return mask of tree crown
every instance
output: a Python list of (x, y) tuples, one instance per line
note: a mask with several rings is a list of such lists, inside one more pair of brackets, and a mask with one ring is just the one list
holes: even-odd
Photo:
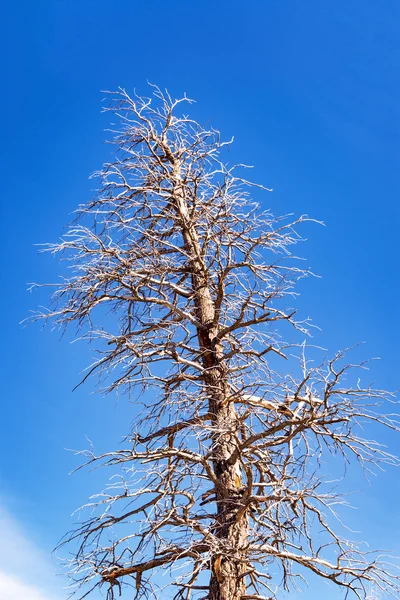
[[(398, 431), (396, 417), (377, 412), (374, 405), (391, 397), (384, 391), (362, 386), (351, 372), (366, 365), (348, 365), (344, 351), (316, 366), (306, 359), (305, 345), (285, 333), (284, 324), (305, 336), (308, 322), (298, 320), (292, 306), (297, 281), (308, 274), (291, 252), (299, 240), (298, 225), (309, 218), (275, 218), (252, 200), (254, 188), (265, 189), (238, 175), (239, 170), (221, 161), (221, 152), (227, 144), (214, 129), (205, 129), (179, 111), (183, 103), (192, 103), (187, 97), (177, 101), (155, 86), (152, 98), (131, 97), (120, 89), (108, 109), (119, 116), (120, 127), (113, 131), (117, 157), (95, 174), (102, 186), (93, 200), (79, 207), (78, 217), (61, 241), (45, 248), (69, 261), (70, 273), (55, 290), (51, 309), (38, 315), (66, 328), (73, 322), (84, 328), (84, 337), (97, 343), (98, 357), (85, 377), (97, 372), (107, 391), (127, 390), (137, 402), (139, 390), (145, 391), (142, 416), (126, 439), (126, 446), (97, 457), (93, 449), (83, 452), (89, 464), (94, 462), (118, 468), (118, 478), (90, 502), (91, 516), (65, 538), (79, 543), (71, 565), (72, 576), (86, 590), (106, 586), (109, 599), (130, 583), (136, 590), (136, 598), (158, 597), (155, 569), (170, 567), (174, 598), (275, 598), (279, 587), (269, 571), (279, 566), (284, 590), (311, 571), (364, 599), (371, 581), (380, 589), (395, 594), (400, 590), (396, 577), (388, 574), (378, 555), (366, 554), (339, 534), (333, 525), (336, 504), (345, 501), (335, 489), (330, 489), (320, 469), (327, 453), (355, 458), (364, 466), (398, 462), (383, 446), (364, 438), (360, 427), (369, 420)], [(235, 592), (226, 591), (233, 572), (239, 582)], [(212, 572), (209, 585), (204, 578), (206, 572)]]

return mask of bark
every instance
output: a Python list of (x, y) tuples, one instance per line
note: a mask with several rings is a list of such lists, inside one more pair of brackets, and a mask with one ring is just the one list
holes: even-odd
[[(233, 403), (227, 401), (229, 397), (229, 392), (223, 370), (216, 364), (207, 374), (207, 384), (210, 390), (209, 412), (212, 416), (215, 432), (213, 442), (213, 458), (214, 471), (219, 483), (215, 491), (217, 513), (214, 533), (222, 542), (223, 553), (212, 558), (212, 571), (209, 596), (209, 600), (228, 600), (239, 599), (246, 592), (244, 572), (246, 571), (246, 565), (244, 549), (248, 540), (248, 520), (242, 504), (243, 485), (240, 464), (238, 460), (230, 464), (229, 459), (236, 449), (238, 440), (238, 420)], [(211, 359), (218, 364), (218, 348)], [(210, 346), (213, 340), (209, 340)]]

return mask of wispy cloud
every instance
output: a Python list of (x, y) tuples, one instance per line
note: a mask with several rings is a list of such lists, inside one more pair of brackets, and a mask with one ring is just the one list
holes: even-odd
[(66, 592), (62, 593), (62, 586), (63, 582), (55, 577), (55, 567), (51, 561), (23, 531), (21, 527), (6, 509), (0, 507), (0, 596), (2, 600), (61, 600), (67, 597)]

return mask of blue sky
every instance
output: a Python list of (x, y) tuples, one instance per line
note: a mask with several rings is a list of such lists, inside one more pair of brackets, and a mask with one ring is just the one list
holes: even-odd
[[(100, 165), (109, 153), (103, 142), (108, 117), (100, 113), (102, 89), (126, 88), (146, 93), (146, 79), (168, 89), (175, 96), (185, 92), (198, 101), (192, 112), (197, 119), (219, 128), (226, 138), (236, 136), (231, 159), (254, 165), (253, 178), (275, 189), (264, 201), (276, 213), (307, 213), (325, 222), (327, 227), (309, 227), (303, 253), (319, 278), (302, 285), (299, 309), (322, 327), (315, 340), (332, 351), (365, 340), (364, 356), (380, 356), (370, 375), (380, 387), (399, 388), (398, 312), (400, 102), (400, 7), (398, 1), (339, 0), (335, 2), (282, 0), (137, 2), (133, 0), (44, 0), (35, 3), (23, 0), (3, 6), (1, 41), (3, 64), (1, 171), (3, 205), (1, 227), (2, 252), (3, 416), (1, 422), (0, 503), (4, 548), (8, 539), (20, 540), (21, 555), (32, 557), (30, 567), (20, 571), (18, 553), (6, 553), (0, 563), (0, 583), (4, 600), (26, 597), (41, 599), (66, 597), (61, 579), (52, 580), (53, 564), (47, 556), (70, 524), (69, 514), (105, 481), (100, 473), (66, 476), (78, 463), (64, 448), (85, 448), (85, 434), (105, 449), (125, 435), (131, 408), (123, 402), (95, 397), (89, 385), (72, 393), (80, 372), (90, 361), (90, 350), (49, 330), (17, 325), (44, 297), (27, 293), (27, 281), (54, 281), (58, 272), (57, 262), (39, 255), (34, 244), (57, 239), (75, 207), (92, 193), (88, 175)], [(400, 492), (397, 473), (388, 470), (370, 485), (357, 478), (354, 482), (361, 493), (352, 501), (361, 507), (353, 516), (356, 528), (375, 545), (399, 550), (397, 497)], [(326, 600), (337, 598), (339, 592), (314, 585), (298, 598), (317, 599), (323, 589)], [(399, 450), (400, 440), (385, 434), (392, 450)], [(35, 564), (49, 575), (35, 582)]]

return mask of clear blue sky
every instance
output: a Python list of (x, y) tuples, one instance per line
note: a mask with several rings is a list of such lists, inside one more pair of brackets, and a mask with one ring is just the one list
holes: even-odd
[[(94, 396), (90, 386), (71, 392), (90, 356), (90, 350), (39, 327), (21, 328), (18, 324), (43, 298), (26, 293), (27, 282), (55, 280), (59, 269), (55, 261), (39, 255), (34, 243), (57, 240), (74, 207), (90, 195), (89, 174), (101, 164), (108, 151), (103, 142), (108, 117), (100, 113), (102, 89), (125, 88), (146, 93), (146, 79), (168, 88), (174, 96), (185, 92), (196, 100), (195, 117), (220, 129), (226, 137), (235, 136), (233, 158), (255, 166), (253, 177), (276, 190), (265, 200), (275, 213), (308, 213), (327, 225), (308, 229), (309, 242), (302, 249), (314, 271), (323, 277), (304, 284), (299, 305), (304, 316), (310, 315), (322, 329), (315, 340), (332, 350), (366, 340), (365, 355), (382, 357), (370, 374), (380, 387), (399, 388), (398, 303), (400, 135), (400, 6), (398, 1), (335, 0), (182, 1), (88, 0), (23, 0), (3, 5), (0, 41), (3, 59), (1, 104), (2, 136), (0, 167), (2, 171), (2, 290), (3, 412), (1, 421), (0, 510), (4, 538), (20, 536), (19, 551), (41, 561), (51, 583), (35, 580), (33, 567), (8, 582), (8, 600), (24, 597), (40, 600), (66, 597), (60, 580), (53, 584), (46, 555), (70, 525), (69, 514), (101, 485), (102, 474), (66, 476), (78, 461), (62, 448), (85, 448), (85, 434), (106, 449), (126, 432), (130, 406)], [(352, 500), (362, 508), (353, 515), (356, 526), (373, 544), (399, 551), (398, 474), (390, 470), (369, 486), (357, 478), (353, 486), (365, 490)], [(323, 589), (326, 600), (338, 599), (338, 593), (316, 585), (298, 598), (318, 599)], [(17, 573), (17, 558), (2, 550), (0, 570)], [(400, 440), (386, 435), (392, 449), (400, 451)], [(35, 583), (42, 591), (25, 591)]]

